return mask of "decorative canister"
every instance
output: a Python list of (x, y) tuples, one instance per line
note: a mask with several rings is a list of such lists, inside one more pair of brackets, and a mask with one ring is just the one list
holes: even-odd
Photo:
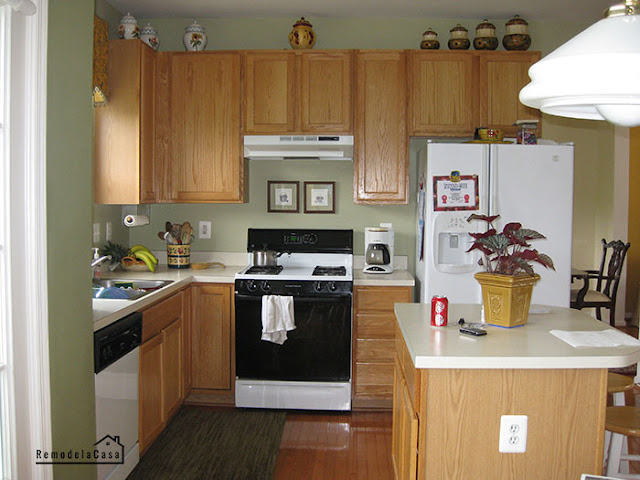
[(207, 37), (205, 29), (194, 20), (191, 25), (185, 28), (185, 33), (183, 39), (184, 46), (187, 51), (203, 51), (207, 44)]
[(122, 17), (121, 22), (119, 26), (118, 33), (120, 39), (134, 39), (139, 38), (139, 28), (136, 20), (129, 12), (126, 15)]
[(190, 244), (178, 245), (171, 244), (167, 244), (167, 260), (168, 268), (172, 268), (176, 269), (183, 268), (190, 268)]
[(438, 40), (438, 34), (430, 28), (423, 33), (423, 39), (420, 45), (420, 49), (440, 49), (440, 43)]
[(159, 40), (157, 35), (157, 31), (149, 22), (145, 27), (143, 27), (140, 33), (140, 39), (151, 47), (155, 50), (158, 50), (159, 44)]
[(530, 46), (531, 42), (531, 38), (528, 32), (528, 23), (517, 15), (506, 23), (506, 34), (503, 38), (502, 42), (505, 49), (508, 50), (527, 50)]
[(469, 49), (470, 45), (470, 41), (468, 37), (468, 30), (460, 24), (458, 24), (450, 30), (450, 38), (448, 42), (448, 48), (452, 50), (464, 50)]
[(289, 42), (292, 48), (297, 49), (312, 49), (316, 42), (316, 35), (312, 28), (312, 25), (302, 16), (293, 26), (292, 30), (289, 34)]
[(478, 24), (476, 28), (476, 37), (473, 42), (475, 50), (495, 50), (498, 45), (498, 40), (496, 36), (495, 30), (495, 26), (486, 19), (484, 19), (482, 23)]

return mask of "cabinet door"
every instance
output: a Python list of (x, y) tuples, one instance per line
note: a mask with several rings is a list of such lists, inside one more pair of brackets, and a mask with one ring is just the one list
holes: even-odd
[[(515, 136), (518, 130), (513, 124), (517, 119), (541, 119), (541, 111), (524, 106), (519, 100), (519, 91), (529, 83), (528, 69), (534, 63), (540, 59), (540, 52), (510, 52), (498, 51), (496, 52), (478, 52), (480, 77), (479, 85), (480, 99), (480, 124), (489, 127), (503, 129), (507, 136)], [(538, 136), (542, 132), (538, 128)]]
[(192, 385), (194, 389), (231, 390), (232, 386), (232, 327), (231, 308), (232, 286), (226, 285), (198, 285), (192, 288)]
[(405, 382), (397, 362), (395, 367), (394, 396), (393, 426), (392, 435), (392, 461), (396, 480), (412, 479), (416, 479), (417, 475), (418, 447), (418, 416), (412, 405), (410, 396)]
[(165, 169), (169, 176), (169, 201), (188, 203), (215, 202), (241, 202), (243, 198), (243, 161), (240, 150), (240, 54), (233, 52), (186, 52), (171, 54), (170, 79), (170, 118), (171, 129), (170, 148), (171, 154), (167, 159), (168, 164)]
[(408, 204), (408, 138), (406, 124), (407, 102), (406, 59), (404, 51), (358, 51), (356, 55), (356, 99), (354, 116), (355, 130), (354, 177), (354, 203)]
[(109, 43), (109, 82), (110, 90), (107, 104), (94, 109), (95, 120), (94, 145), (94, 195), (96, 204), (134, 204), (155, 202), (157, 189), (153, 159), (155, 114), (154, 108), (156, 52), (139, 40), (114, 40)]
[(300, 112), (301, 123), (300, 127), (302, 132), (333, 133), (340, 133), (347, 134), (352, 132), (352, 52), (330, 51), (332, 52), (302, 52), (300, 56), (301, 61)]
[(259, 134), (290, 133), (296, 131), (296, 117), (295, 112), (297, 95), (295, 81), (296, 76), (295, 61), (295, 52), (277, 51), (279, 52), (245, 52), (245, 92), (244, 99), (245, 125), (244, 134)]
[(164, 409), (162, 401), (163, 379), (163, 366), (162, 335), (160, 334), (141, 344), (140, 349), (139, 394), (139, 434), (140, 452), (144, 451), (160, 433), (164, 427)]
[(477, 120), (474, 87), (474, 69), (477, 57), (466, 52), (431, 51), (410, 51), (409, 56), (409, 123), (410, 135), (469, 135), (475, 128)]
[(182, 319), (178, 319), (162, 331), (163, 343), (162, 347), (163, 361), (163, 411), (165, 422), (169, 419), (176, 413), (183, 401), (183, 323)]

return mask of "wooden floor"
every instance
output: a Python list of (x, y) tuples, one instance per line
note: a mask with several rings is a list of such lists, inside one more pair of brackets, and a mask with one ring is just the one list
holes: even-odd
[(393, 469), (391, 463), (391, 444), (392, 416), (391, 412), (309, 413), (288, 413), (279, 452), (274, 480), (304, 479), (309, 480), (325, 479), (330, 480), (352, 479), (387, 480), (393, 478)]

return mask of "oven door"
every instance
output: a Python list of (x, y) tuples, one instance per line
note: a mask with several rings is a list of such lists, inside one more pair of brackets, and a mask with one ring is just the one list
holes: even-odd
[(327, 295), (310, 297), (296, 296), (294, 302), (295, 329), (286, 333), (288, 338), (283, 345), (261, 340), (262, 329), (261, 310), (262, 297), (236, 294), (236, 374), (239, 379), (333, 382), (346, 381), (350, 380), (351, 358), (351, 323), (352, 299), (351, 295), (331, 296)]

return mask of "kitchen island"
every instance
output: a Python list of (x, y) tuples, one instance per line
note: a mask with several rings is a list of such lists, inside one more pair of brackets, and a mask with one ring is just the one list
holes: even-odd
[[(554, 307), (533, 306), (527, 325), (511, 329), (487, 326), (487, 336), (475, 337), (459, 334), (457, 320), (462, 317), (467, 323), (480, 321), (480, 305), (450, 305), (448, 327), (430, 327), (430, 304), (395, 304), (395, 313), (397, 320), (392, 457), (397, 478), (496, 479), (578, 479), (582, 473), (600, 474), (602, 470), (607, 377), (607, 368), (628, 366), (640, 360), (640, 346), (574, 348), (551, 334), (551, 330), (578, 331), (598, 331), (612, 328), (579, 311)], [(529, 418), (525, 453), (500, 453), (499, 448), (501, 415), (524, 415)]]

